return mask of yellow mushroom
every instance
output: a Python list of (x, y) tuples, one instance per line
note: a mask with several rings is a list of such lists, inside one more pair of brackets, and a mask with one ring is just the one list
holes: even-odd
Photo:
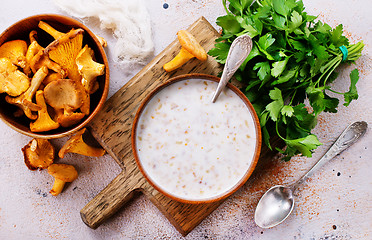
[(43, 85), (45, 86), (54, 81), (61, 79), (61, 77), (59, 73), (53, 72), (51, 73), (49, 73), (45, 79), (43, 81)]
[(50, 59), (57, 63), (63, 68), (67, 70), (67, 76), (71, 79), (76, 81), (80, 81), (81, 77), (78, 71), (78, 69), (75, 61), (77, 56), (82, 49), (83, 35), (84, 29), (74, 29), (69, 32), (65, 34), (61, 37), (55, 40), (51, 43), (44, 49), (44, 53), (49, 56)]
[(53, 164), (55, 156), (55, 150), (52, 144), (46, 139), (32, 139), (27, 145), (22, 148), (22, 151), (24, 155), (24, 160), (27, 167), (31, 170), (44, 169), (48, 168), (51, 164)]
[(107, 47), (107, 41), (102, 37), (98, 35), (95, 35), (97, 38), (102, 47), (105, 47), (103, 48)]
[(53, 61), (44, 53), (44, 49), (40, 49), (32, 58), (30, 61), (30, 65), (32, 72), (37, 73), (35, 72), (41, 68), (41, 67), (45, 66), (49, 69), (53, 70), (55, 72), (59, 73), (59, 74), (61, 77), (62, 78), (66, 76), (67, 75), (67, 71), (63, 69), (60, 65)]
[(70, 79), (60, 79), (50, 82), (44, 89), (44, 96), (47, 103), (52, 107), (57, 110), (59, 109), (63, 109), (68, 112), (72, 112), (79, 108), (82, 105), (83, 95), (79, 90), (78, 86), (77, 86), (76, 82)]
[(30, 130), (33, 132), (42, 132), (49, 131), (55, 129), (57, 129), (60, 125), (59, 123), (52, 120), (47, 110), (47, 106), (45, 102), (44, 96), (42, 90), (40, 90), (36, 92), (36, 97), (35, 95), (37, 105), (41, 107), (41, 108), (38, 112), (38, 117), (36, 121), (30, 123)]
[(47, 32), (53, 36), (56, 39), (51, 43), (44, 49), (44, 53), (49, 56), (49, 58), (59, 64), (62, 68), (66, 69), (68, 77), (76, 82), (81, 92), (85, 93), (83, 97), (83, 103), (81, 107), (81, 112), (87, 115), (90, 113), (90, 97), (89, 93), (82, 89), (85, 89), (81, 81), (82, 78), (78, 70), (76, 62), (76, 58), (82, 48), (83, 37), (84, 29), (73, 29), (68, 32), (64, 34), (56, 30), (49, 25), (45, 27), (47, 25), (44, 21), (42, 24), (44, 30), (47, 29)]
[(74, 167), (74, 166), (66, 164), (53, 164), (48, 167), (48, 173), (54, 177), (55, 178), (53, 186), (50, 192), (53, 196), (55, 196), (59, 195), (62, 191), (66, 182), (71, 182), (78, 178), (78, 173)]
[(26, 56), (27, 65), (28, 65), (24, 70), (24, 72), (28, 75), (32, 74), (31, 73), (31, 68), (30, 64), (32, 59), (39, 51), (43, 49), (44, 48), (40, 46), (36, 40), (37, 34), (38, 33), (34, 30), (29, 33), (30, 44), (27, 49)]
[(83, 139), (83, 134), (85, 133), (86, 129), (87, 128), (83, 128), (68, 140), (60, 150), (58, 154), (59, 158), (63, 158), (66, 153), (75, 153), (87, 156), (96, 157), (102, 156), (105, 154), (105, 150), (101, 148), (98, 148), (90, 146), (85, 143)]
[(82, 78), (82, 82), (85, 89), (89, 94), (91, 94), (96, 90), (95, 85), (97, 83), (96, 78), (99, 76), (104, 74), (105, 69), (105, 65), (103, 64), (98, 63), (93, 60), (94, 56), (94, 51), (86, 45), (85, 46), (77, 55), (76, 62), (80, 75), (81, 73)]
[(54, 62), (45, 54), (44, 53), (44, 48), (38, 44), (37, 40), (36, 42), (37, 32), (34, 30), (30, 32), (29, 36), (30, 40), (30, 44), (27, 50), (26, 54), (26, 58), (27, 62), (33, 73), (35, 73), (40, 67), (45, 66), (57, 73), (59, 73), (59, 74), (61, 78), (66, 77), (67, 73), (63, 68), (62, 70), (61, 66)]
[(26, 41), (22, 40), (14, 40), (6, 42), (4, 44), (0, 46), (0, 58), (1, 58), (5, 57), (10, 59), (13, 64), (18, 66), (24, 69), (28, 66), (26, 59), (27, 45)]
[(80, 112), (68, 112), (62, 109), (59, 109), (55, 111), (56, 113), (56, 121), (63, 127), (69, 127), (74, 125), (80, 122), (85, 116), (85, 114)]
[(39, 21), (38, 27), (40, 28), (49, 34), (55, 39), (57, 39), (63, 36), (64, 35), (66, 34), (61, 32), (60, 32), (55, 29), (45, 22), (43, 21)]
[(25, 74), (18, 70), (17, 66), (16, 66), (7, 58), (0, 58), (0, 93), (4, 93), (4, 92), (11, 96), (15, 97), (18, 96), (24, 92), (29, 88), (30, 84), (30, 80)]
[(57, 121), (60, 125), (64, 127), (68, 127), (73, 125), (79, 122), (85, 115), (84, 113), (74, 112), (75, 111), (82, 106), (85, 92), (85, 90), (81, 90), (78, 85), (74, 80), (68, 79), (59, 79), (49, 83), (44, 89), (44, 96), (46, 101), (50, 106), (54, 108), (57, 116)]
[(207, 54), (203, 47), (201, 46), (192, 34), (185, 30), (181, 30), (177, 33), (178, 39), (181, 45), (181, 49), (179, 53), (169, 62), (165, 64), (164, 65), (163, 67), (165, 71), (170, 72), (180, 67), (184, 64), (191, 59), (195, 57), (200, 60), (202, 61), (206, 61), (207, 59)]
[(8, 103), (13, 104), (17, 106), (23, 110), (26, 116), (30, 119), (35, 120), (37, 119), (37, 115), (33, 115), (32, 111), (37, 111), (41, 110), (41, 107), (36, 104), (32, 102), (32, 99), (42, 82), (45, 77), (47, 76), (48, 72), (48, 68), (44, 66), (43, 66), (36, 72), (31, 81), (31, 84), (29, 88), (23, 93), (17, 97), (15, 98), (9, 97), (11, 96), (6, 96), (5, 99)]

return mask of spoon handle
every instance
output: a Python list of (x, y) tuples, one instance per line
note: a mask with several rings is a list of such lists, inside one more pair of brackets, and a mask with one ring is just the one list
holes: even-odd
[(230, 48), (223, 71), (220, 81), (214, 94), (212, 98), (212, 102), (214, 103), (227, 83), (231, 78), (240, 66), (248, 56), (252, 48), (252, 39), (247, 35), (243, 35), (238, 37), (233, 41), (233, 42)]
[(311, 175), (320, 168), (331, 159), (346, 149), (354, 143), (361, 137), (363, 136), (366, 131), (368, 126), (366, 122), (362, 121), (358, 121), (360, 122), (355, 122), (349, 125), (341, 134), (333, 144), (328, 150), (315, 164), (312, 168), (297, 181), (289, 187), (294, 190)]

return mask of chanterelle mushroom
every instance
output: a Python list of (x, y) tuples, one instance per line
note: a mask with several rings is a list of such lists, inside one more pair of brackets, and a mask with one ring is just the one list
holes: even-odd
[(71, 79), (76, 81), (80, 81), (81, 77), (78, 71), (78, 69), (75, 61), (77, 56), (82, 49), (83, 35), (84, 29), (74, 29), (55, 40), (51, 43), (44, 49), (44, 53), (48, 55), (50, 59), (59, 64), (63, 68), (67, 70), (67, 76)]
[(45, 22), (43, 21), (39, 21), (38, 27), (40, 28), (49, 34), (55, 39), (57, 39), (63, 36), (64, 35), (66, 34), (61, 32), (60, 32), (55, 29)]
[(30, 123), (30, 130), (33, 132), (42, 132), (49, 131), (55, 129), (56, 129), (60, 126), (59, 123), (52, 120), (47, 110), (47, 106), (45, 102), (44, 96), (42, 90), (40, 90), (36, 92), (36, 97), (35, 95), (37, 105), (41, 107), (41, 108), (38, 112), (38, 117), (36, 121)]
[(53, 146), (48, 140), (44, 139), (32, 139), (27, 145), (22, 148), (22, 151), (24, 155), (24, 160), (27, 167), (31, 170), (44, 169), (49, 167), (53, 163), (55, 156), (55, 150)]
[(62, 68), (66, 69), (68, 77), (73, 80), (76, 81), (77, 85), (80, 89), (81, 93), (85, 93), (83, 96), (83, 103), (81, 107), (81, 112), (88, 115), (90, 111), (90, 95), (85, 91), (81, 81), (82, 78), (78, 70), (76, 63), (76, 58), (82, 48), (84, 29), (71, 29), (68, 33), (64, 34), (54, 29), (50, 26), (44, 22), (41, 22), (42, 29), (43, 29), (53, 36), (56, 39), (51, 43), (44, 49), (44, 53), (49, 56), (49, 58), (59, 64)]
[(53, 196), (56, 196), (61, 193), (63, 189), (66, 182), (71, 182), (75, 180), (78, 176), (78, 174), (74, 166), (66, 164), (53, 164), (48, 167), (48, 173), (54, 177), (55, 178), (53, 186), (50, 192)]
[(93, 59), (94, 57), (94, 51), (86, 45), (85, 46), (80, 52), (77, 56), (76, 61), (76, 63), (78, 67), (79, 73), (81, 74), (82, 78), (82, 82), (84, 87), (89, 94), (91, 94), (94, 92), (95, 88), (94, 88), (96, 81), (97, 76), (103, 75), (105, 70), (105, 65), (94, 61)]
[(54, 62), (45, 54), (44, 53), (44, 49), (41, 49), (34, 55), (30, 61), (30, 65), (32, 72), (36, 73), (35, 72), (42, 67), (45, 66), (49, 69), (53, 70), (55, 72), (60, 73), (58, 74), (62, 77), (60, 78), (66, 77), (67, 73), (60, 65), (55, 62)]
[(102, 47), (105, 47), (103, 48), (107, 47), (107, 41), (102, 37), (98, 35), (95, 35), (97, 38)]
[(58, 154), (59, 157), (62, 158), (64, 157), (65, 153), (75, 153), (87, 156), (97, 157), (102, 156), (105, 154), (105, 150), (101, 148), (96, 148), (88, 145), (84, 142), (83, 137), (82, 137), (86, 130), (86, 128), (83, 128), (68, 140), (60, 150)]
[(26, 59), (27, 45), (26, 41), (20, 40), (13, 40), (11, 41), (5, 42), (4, 44), (0, 46), (0, 58), (1, 58), (5, 57), (10, 59), (12, 63), (24, 69), (28, 66)]
[(67, 72), (63, 69), (56, 63), (49, 59), (49, 57), (45, 54), (44, 53), (44, 48), (38, 44), (36, 40), (37, 32), (34, 30), (30, 32), (29, 36), (30, 40), (30, 44), (27, 50), (26, 54), (26, 58), (27, 62), (33, 73), (35, 73), (40, 67), (45, 66), (57, 73), (59, 73), (60, 77), (62, 78), (66, 76), (67, 76)]
[(59, 124), (63, 127), (69, 127), (78, 123), (85, 117), (85, 114), (80, 112), (68, 112), (62, 109), (55, 110), (56, 112), (56, 119)]
[(49, 73), (47, 76), (43, 81), (43, 85), (45, 86), (54, 81), (61, 79), (61, 78), (60, 74), (56, 73), (57, 72), (51, 72), (53, 73)]
[(43, 66), (36, 72), (31, 81), (31, 84), (29, 88), (23, 93), (19, 96), (15, 98), (10, 97), (6, 95), (5, 99), (8, 103), (13, 104), (17, 106), (22, 109), (27, 117), (33, 120), (37, 120), (37, 115), (33, 115), (32, 111), (37, 111), (41, 109), (41, 107), (36, 104), (32, 102), (32, 99), (39, 87), (43, 80), (47, 75), (48, 71), (47, 67)]
[(71, 113), (77, 109), (82, 105), (83, 95), (78, 87), (76, 81), (69, 79), (60, 79), (50, 82), (44, 89), (44, 96), (47, 103), (52, 107), (57, 110), (59, 109), (63, 109), (67, 112)]
[(174, 70), (180, 67), (188, 61), (194, 57), (195, 57), (200, 60), (203, 61), (207, 60), (208, 55), (207, 54), (203, 47), (200, 45), (192, 34), (185, 30), (180, 30), (177, 34), (179, 42), (180, 42), (181, 46), (182, 46), (180, 51), (170, 62), (166, 63), (163, 67), (165, 71), (169, 72)]
[(25, 69), (24, 67), (24, 72), (28, 75), (30, 75), (32, 71), (31, 70), (31, 66), (30, 66), (32, 58), (41, 50), (43, 50), (43, 47), (42, 47), (37, 43), (36, 38), (37, 32), (34, 30), (29, 33), (30, 43), (30, 44), (27, 49), (26, 56), (27, 65), (28, 65)]
[(17, 66), (16, 66), (7, 58), (0, 58), (0, 93), (4, 92), (13, 97), (18, 96), (24, 92), (28, 89), (30, 85), (30, 81), (29, 79), (25, 74), (18, 70)]

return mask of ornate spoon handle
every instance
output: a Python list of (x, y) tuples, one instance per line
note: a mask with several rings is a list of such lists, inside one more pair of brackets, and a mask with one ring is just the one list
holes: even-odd
[(334, 143), (329, 149), (318, 161), (312, 168), (297, 181), (290, 186), (291, 189), (294, 190), (311, 175), (320, 168), (331, 159), (346, 149), (354, 143), (361, 137), (363, 136), (366, 131), (368, 127), (367, 123), (363, 121), (359, 121), (353, 123), (346, 128), (337, 139)]
[(216, 90), (212, 98), (212, 102), (214, 103), (227, 83), (237, 70), (244, 61), (248, 56), (252, 48), (252, 39), (247, 35), (243, 35), (238, 37), (233, 41), (233, 42), (230, 48), (223, 71), (220, 81)]

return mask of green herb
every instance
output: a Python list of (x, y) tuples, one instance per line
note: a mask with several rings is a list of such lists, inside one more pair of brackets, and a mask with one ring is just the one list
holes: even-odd
[[(358, 98), (356, 84), (359, 78), (358, 70), (354, 69), (350, 75), (350, 87), (348, 92), (340, 93), (332, 90), (329, 84), (337, 78), (336, 68), (342, 63), (352, 63), (360, 57), (364, 45), (362, 41), (352, 45), (343, 34), (343, 27), (340, 23), (334, 30), (327, 24), (316, 20), (315, 16), (308, 15), (304, 10), (303, 2), (294, 0), (230, 0), (229, 4), (224, 0), (222, 1), (227, 15), (217, 18), (217, 24), (222, 27), (222, 35), (217, 41), (214, 48), (209, 51), (210, 55), (215, 57), (218, 62), (224, 64), (232, 41), (238, 36), (245, 34), (249, 35), (253, 41), (253, 49), (245, 61), (235, 75), (236, 79), (245, 83), (246, 87), (243, 91), (252, 103), (260, 119), (264, 142), (271, 149), (270, 140), (275, 134), (286, 143), (286, 150), (276, 149), (285, 155), (285, 161), (300, 153), (305, 156), (311, 157), (312, 151), (321, 145), (317, 138), (311, 131), (316, 125), (318, 115), (323, 112), (336, 112), (340, 99), (330, 96), (329, 92), (340, 94), (344, 96), (345, 106), (349, 105), (351, 101)], [(346, 47), (348, 54), (347, 58), (343, 60), (342, 46)], [(308, 98), (309, 108), (303, 103)]]

